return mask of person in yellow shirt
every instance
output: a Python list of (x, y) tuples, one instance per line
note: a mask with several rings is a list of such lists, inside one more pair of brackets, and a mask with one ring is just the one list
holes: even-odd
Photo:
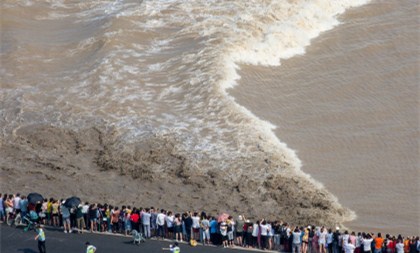
[(47, 224), (50, 225), (52, 224), (52, 205), (54, 200), (52, 199), (54, 198), (50, 198), (48, 202), (47, 201), (46, 216)]
[(55, 226), (59, 226), (59, 204), (58, 200), (53, 200), (51, 206), (52, 221), (52, 225)]
[(86, 249), (86, 253), (95, 253), (96, 251), (96, 247), (92, 245), (88, 242), (85, 243), (85, 244), (87, 248)]

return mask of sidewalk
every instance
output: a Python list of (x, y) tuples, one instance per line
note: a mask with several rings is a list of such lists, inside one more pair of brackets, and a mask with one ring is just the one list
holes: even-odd
[[(123, 235), (108, 233), (83, 233), (85, 234), (75, 233), (71, 234), (63, 233), (62, 229), (55, 227), (45, 226), (47, 252), (73, 253), (80, 252), (85, 252), (85, 242), (88, 241), (97, 247), (99, 253), (104, 253), (125, 252), (129, 253), (134, 252), (145, 252), (149, 253), (160, 252), (166, 252), (161, 249), (166, 248), (174, 242), (170, 240), (161, 240), (151, 239), (139, 245), (133, 245), (131, 237)], [(37, 252), (37, 243), (34, 239), (36, 233), (33, 231), (24, 232), (21, 228), (10, 227), (4, 224), (0, 224), (0, 252), (5, 253)], [(185, 243), (180, 243), (181, 253), (212, 253), (227, 252), (231, 249), (234, 252), (264, 252), (260, 250), (239, 248), (240, 247), (226, 249), (221, 247), (196, 245), (196, 247), (192, 247)], [(266, 252), (276, 252), (274, 251), (263, 251)]]
[[(205, 246), (198, 242), (196, 247), (206, 248), (209, 247), (213, 248), (226, 250), (227, 249), (244, 251), (251, 252), (263, 252), (274, 253), (278, 253), (281, 251), (271, 250), (264, 250), (253, 248), (246, 248), (237, 246), (226, 248), (221, 247), (223, 246), (211, 245), (205, 245)], [(96, 231), (91, 232), (88, 230), (83, 230), (83, 233), (78, 233), (79, 231), (77, 228), (73, 230), (73, 234), (77, 234), (81, 235), (86, 234), (93, 234), (107, 236), (113, 236), (115, 237), (130, 238), (131, 240), (132, 236), (130, 235), (126, 236), (126, 235), (118, 233), (104, 232), (94, 232)], [(146, 239), (146, 241), (152, 241), (165, 242), (169, 244), (175, 242), (174, 240), (166, 239), (167, 238), (163, 239), (151, 238), (150, 239)], [(63, 231), (63, 227), (57, 227), (46, 225), (41, 225), (44, 227), (49, 230), (53, 230), (56, 231), (61, 232)], [(187, 242), (183, 241), (178, 241), (179, 244), (185, 245), (189, 245)]]

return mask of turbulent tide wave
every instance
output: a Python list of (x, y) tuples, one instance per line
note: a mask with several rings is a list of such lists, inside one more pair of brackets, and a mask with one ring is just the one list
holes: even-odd
[[(331, 222), (340, 222), (351, 217), (351, 212), (342, 208), (333, 197), (307, 175), (300, 171), (301, 163), (294, 151), (279, 141), (272, 131), (274, 126), (256, 117), (227, 94), (226, 90), (234, 86), (240, 77), (237, 72), (240, 64), (278, 66), (280, 61), (303, 53), (313, 38), (339, 24), (337, 16), (349, 8), (361, 5), (367, 1), (184, 1), (180, 0), (162, 1), (22, 1), (7, 1), (2, 2), (1, 84), (1, 121), (3, 149), (31, 151), (51, 162), (50, 148), (65, 150), (46, 140), (34, 140), (38, 144), (30, 145), (38, 134), (48, 139), (50, 132), (65, 139), (76, 134), (75, 141), (100, 140), (88, 150), (97, 149), (93, 160), (101, 169), (113, 169), (139, 177), (148, 166), (154, 169), (147, 172), (168, 171), (174, 165), (190, 169), (189, 173), (216, 177), (213, 172), (235, 182), (254, 177), (261, 187), (250, 187), (256, 198), (266, 196), (265, 202), (277, 205), (284, 200), (276, 192), (288, 193), (291, 207), (328, 209)], [(293, 190), (310, 196), (317, 195), (323, 204), (302, 204), (302, 198)], [(18, 167), (12, 158), (2, 158), (10, 168)], [(87, 129), (95, 129), (101, 133), (87, 137), (80, 133), (90, 133)], [(290, 217), (299, 217), (305, 213), (285, 212)]]

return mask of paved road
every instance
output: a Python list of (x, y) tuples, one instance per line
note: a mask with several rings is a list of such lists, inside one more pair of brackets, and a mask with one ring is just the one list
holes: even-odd
[[(97, 253), (144, 252), (144, 253), (167, 252), (162, 250), (163, 247), (168, 247), (171, 242), (165, 241), (149, 240), (139, 246), (133, 245), (131, 238), (118, 236), (94, 234), (89, 233), (81, 234), (74, 233), (72, 234), (66, 234), (61, 231), (45, 228), (46, 238), (46, 247), (48, 253), (85, 253), (85, 242), (88, 241), (97, 247)], [(0, 224), (0, 253), (38, 253), (37, 242), (33, 239), (36, 235), (34, 231), (25, 232), (19, 228), (12, 228), (4, 224)], [(218, 247), (205, 247), (201, 246), (193, 247), (180, 243), (181, 253), (191, 253), (195, 252), (206, 253), (226, 252), (237, 253), (249, 253), (251, 251), (235, 249), (225, 249)]]

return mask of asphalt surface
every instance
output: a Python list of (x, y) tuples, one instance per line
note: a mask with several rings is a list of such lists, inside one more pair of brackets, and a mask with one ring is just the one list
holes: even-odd
[[(162, 248), (168, 248), (171, 243), (170, 241), (148, 240), (140, 245), (133, 245), (131, 237), (117, 236), (91, 233), (77, 234), (79, 233), (67, 234), (61, 230), (44, 228), (46, 236), (46, 249), (48, 253), (83, 253), (86, 251), (85, 242), (88, 241), (97, 248), (97, 253), (136, 252), (152, 253), (159, 252), (171, 252), (162, 250)], [(38, 253), (37, 242), (33, 239), (37, 234), (33, 231), (24, 232), (22, 228), (10, 227), (4, 224), (0, 224), (0, 253)], [(206, 246), (198, 246), (194, 247), (184, 244), (180, 244), (181, 253), (186, 253), (201, 252), (199, 253), (226, 252), (238, 253), (245, 252), (249, 253), (253, 251), (236, 249), (225, 249), (220, 247)]]

